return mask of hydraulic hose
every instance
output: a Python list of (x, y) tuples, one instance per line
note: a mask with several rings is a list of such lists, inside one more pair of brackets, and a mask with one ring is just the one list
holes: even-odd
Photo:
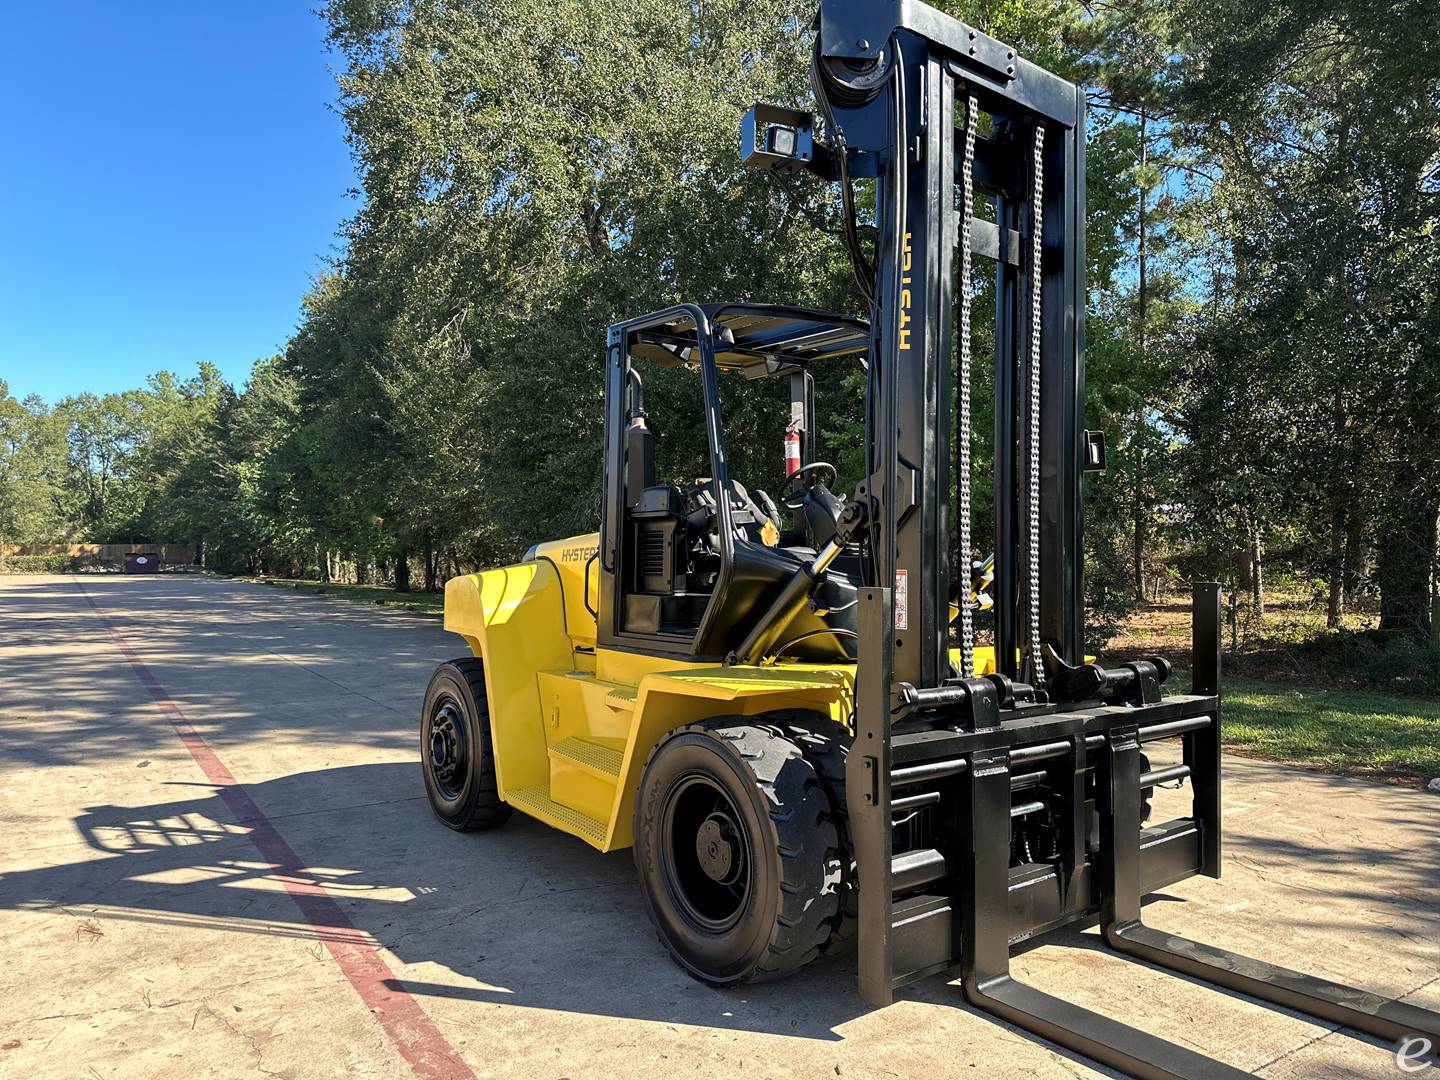
[(811, 559), (797, 567), (774, 600), (753, 626), (742, 642), (727, 659), (728, 663), (755, 664), (771, 652), (780, 635), (807, 603), (821, 576), (844, 550), (846, 539), (835, 537)]
[(854, 99), (847, 95), (843, 84), (832, 77), (827, 79), (825, 62), (820, 50), (820, 37), (816, 34), (810, 72), (811, 89), (826, 125), (832, 152), (839, 168), (843, 208), (842, 227), (856, 284), (869, 306), (874, 304), (874, 267), (865, 255), (859, 238), (853, 181), (849, 170), (848, 149), (843, 128), (835, 121), (831, 93), (836, 94), (842, 107), (854, 107)]

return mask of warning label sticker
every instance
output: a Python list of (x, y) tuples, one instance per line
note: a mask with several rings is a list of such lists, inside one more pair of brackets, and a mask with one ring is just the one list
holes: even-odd
[(908, 571), (904, 569), (897, 569), (895, 577), (894, 604), (895, 626), (896, 630), (908, 630)]

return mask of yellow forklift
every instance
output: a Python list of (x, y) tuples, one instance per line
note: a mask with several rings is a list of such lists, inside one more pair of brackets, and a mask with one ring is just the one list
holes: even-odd
[[(499, 827), (516, 809), (605, 851), (633, 847), (643, 899), (665, 948), (688, 973), (715, 986), (786, 975), (831, 948), (857, 948), (862, 995), (884, 1005), (902, 984), (937, 973), (958, 974), (969, 1003), (1134, 1077), (1230, 1077), (1239, 1070), (1017, 982), (1009, 973), (1010, 946), (1055, 928), (1098, 920), (1112, 949), (1220, 987), (1393, 1041), (1415, 1036), (1440, 1046), (1440, 1015), (1155, 930), (1141, 920), (1141, 897), (1188, 876), (1221, 874), (1220, 622), (1218, 585), (1195, 585), (1189, 692), (1162, 691), (1172, 670), (1161, 657), (1106, 668), (1084, 654), (1081, 491), (1084, 473), (1104, 468), (1104, 438), (1084, 429), (1084, 94), (1004, 44), (916, 0), (822, 0), (810, 78), (818, 114), (759, 104), (744, 120), (741, 153), (756, 169), (810, 171), (840, 186), (848, 251), (870, 319), (762, 304), (680, 305), (612, 326), (606, 343), (603, 505), (598, 533), (535, 545), (520, 563), (448, 582), (444, 626), (465, 639), (471, 655), (437, 668), (422, 710), (422, 771), (434, 814), (453, 830)], [(993, 559), (972, 562), (971, 285), (977, 257), (995, 281)], [(741, 381), (774, 380), (786, 416), (783, 478), (772, 493), (730, 471), (722, 393)], [(700, 384), (708, 475), (672, 475), (656, 461), (668, 419), (646, 411), (645, 376), (656, 369), (686, 372)], [(821, 457), (814, 374), (837, 364), (864, 370), (864, 471), (846, 478)], [(1150, 790), (1170, 780), (1190, 783), (1189, 814), (1149, 823)], [(872, 246), (856, 223), (855, 183), (874, 179), (878, 220)], [(1142, 746), (1179, 741), (1179, 764), (1152, 769)]]

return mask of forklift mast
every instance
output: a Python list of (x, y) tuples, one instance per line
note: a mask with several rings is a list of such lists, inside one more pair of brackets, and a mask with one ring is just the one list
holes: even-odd
[[(1018, 679), (1017, 653), (1039, 648), (1034, 636), (1050, 641), (1066, 662), (1079, 664), (1083, 648), (1080, 501), (1084, 383), (1084, 97), (1075, 86), (1026, 61), (1007, 46), (917, 3), (861, 4), (828, 0), (821, 11), (819, 75), (835, 132), (876, 168), (879, 221), (872, 325), (878, 362), (871, 497), (877, 531), (876, 582), (892, 589), (895, 618), (893, 680), (920, 687), (938, 687), (950, 674), (947, 634), (952, 573), (967, 574), (972, 552), (949, 550), (950, 485), (970, 435), (951, 376), (951, 357), (957, 344), (969, 353), (969, 265), (976, 254), (993, 263), (995, 278), (995, 641), (999, 672)], [(867, 103), (852, 85), (871, 62), (892, 67), (891, 83)], [(991, 201), (993, 221), (963, 213), (977, 193)], [(959, 528), (968, 535), (968, 499), (962, 493)]]
[[(1016, 50), (921, 3), (826, 0), (821, 6), (813, 82), (831, 145), (816, 145), (810, 115), (761, 105), (747, 118), (745, 155), (753, 165), (810, 168), (849, 187), (858, 176), (875, 177), (877, 220), (874, 266), (856, 266), (872, 306), (871, 461), (867, 486), (875, 583), (891, 591), (895, 617), (893, 678), (916, 687), (937, 687), (949, 676), (948, 628), (953, 576), (969, 574), (970, 550), (950, 551), (950, 484), (962, 480), (958, 549), (969, 539), (968, 456), (968, 379), (952, 386), (951, 365), (958, 344), (962, 375), (968, 372), (971, 266), (975, 255), (993, 264), (995, 277), (994, 537), (996, 654), (1000, 673), (1017, 680), (1024, 655), (1031, 678), (1042, 640), (1070, 665), (1082, 662), (1083, 640), (1081, 480), (1084, 444), (1084, 96), (1077, 87), (1017, 55)], [(978, 192), (993, 209), (993, 220), (964, 212)]]
[[(1085, 98), (1081, 89), (1020, 56), (1015, 49), (917, 0), (820, 0), (810, 82), (823, 128), (808, 111), (758, 104), (744, 119), (741, 156), (755, 168), (811, 171), (840, 185), (852, 267), (871, 311), (866, 427), (867, 472), (852, 505), (870, 572), (859, 592), (859, 639), (853, 741), (846, 763), (846, 812), (858, 879), (860, 988), (867, 1001), (886, 1004), (900, 985), (933, 973), (958, 970), (967, 1000), (1011, 1023), (1135, 1076), (1241, 1076), (1228, 1066), (1022, 984), (1009, 975), (1009, 946), (1057, 927), (1098, 919), (1109, 947), (1151, 963), (1390, 1040), (1417, 1034), (1440, 1046), (1440, 1016), (1147, 927), (1141, 919), (1141, 896), (1185, 877), (1221, 875), (1219, 585), (1195, 585), (1190, 694), (1160, 693), (1171, 666), (1158, 657), (1107, 670), (1084, 658), (1081, 492), (1084, 472), (1104, 466), (1103, 439), (1084, 430)], [(994, 272), (994, 674), (976, 678), (970, 589), (971, 304), (976, 257)], [(1146, 826), (1150, 789), (1180, 778), (1191, 782), (1190, 814)], [(855, 180), (875, 180), (876, 239), (868, 252), (855, 220)], [(1179, 764), (1151, 770), (1142, 745), (1179, 739)], [(951, 653), (951, 596), (959, 596), (958, 653)]]

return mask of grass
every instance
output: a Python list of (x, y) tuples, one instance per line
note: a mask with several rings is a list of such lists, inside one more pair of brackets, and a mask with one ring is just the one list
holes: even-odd
[(268, 577), (242, 577), (237, 580), (283, 588), (309, 595), (318, 595), (377, 605), (421, 614), (440, 615), (443, 611), (443, 592), (428, 593), (421, 591), (402, 593), (386, 587), (348, 584), (325, 584), (314, 581)]
[[(1339, 773), (1424, 783), (1440, 775), (1440, 701), (1365, 691), (1309, 688), (1242, 678), (1224, 678), (1223, 736), (1226, 747), (1275, 761), (1312, 765)], [(1188, 678), (1171, 682), (1177, 686), (1188, 685)]]

